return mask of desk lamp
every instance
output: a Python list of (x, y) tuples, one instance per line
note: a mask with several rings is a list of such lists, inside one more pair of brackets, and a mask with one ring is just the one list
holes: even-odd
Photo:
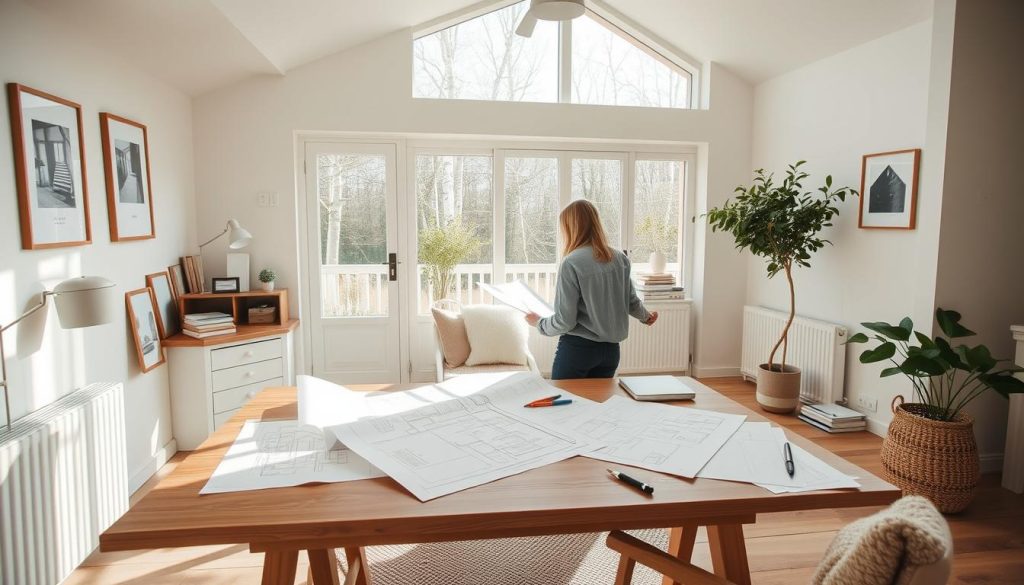
[(102, 277), (90, 276), (68, 279), (58, 284), (53, 291), (44, 291), (40, 301), (12, 322), (0, 328), (0, 370), (2, 374), (0, 385), (4, 391), (6, 425), (9, 429), (12, 425), (9, 397), (9, 390), (3, 342), (3, 333), (29, 316), (45, 307), (50, 296), (55, 297), (55, 303), (61, 327), (65, 329), (83, 328), (113, 322), (115, 304), (111, 295), (116, 284)]

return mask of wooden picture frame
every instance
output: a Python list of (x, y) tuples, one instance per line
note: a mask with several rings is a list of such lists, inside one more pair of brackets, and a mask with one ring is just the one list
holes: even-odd
[(92, 244), (92, 239), (85, 154), (82, 109), (79, 104), (17, 83), (7, 83), (15, 167), (14, 171), (19, 207), (22, 249), (32, 250)]
[(145, 125), (104, 111), (100, 116), (101, 138), (105, 175), (110, 238), (112, 242), (135, 241), (155, 238), (155, 225), (151, 181), (148, 129)]
[(161, 339), (166, 339), (180, 331), (180, 320), (178, 310), (177, 301), (167, 272), (159, 272), (145, 276), (147, 287), (152, 290), (157, 308), (156, 316), (158, 329)]
[(142, 373), (146, 373), (166, 362), (163, 344), (160, 338), (157, 323), (157, 309), (155, 297), (152, 290), (148, 287), (131, 291), (125, 293), (126, 308), (128, 313), (131, 330), (135, 342), (136, 352), (139, 367)]
[(186, 284), (184, 273), (180, 264), (176, 264), (168, 267), (167, 271), (172, 287), (172, 292), (174, 295), (176, 302), (179, 301), (182, 296), (187, 293)]
[(219, 278), (212, 278), (212, 293), (236, 293), (240, 292), (240, 277), (227, 277)]
[(864, 155), (862, 159), (862, 168), (859, 207), (858, 228), (865, 229), (913, 230), (916, 226), (916, 213), (921, 149), (905, 149)]

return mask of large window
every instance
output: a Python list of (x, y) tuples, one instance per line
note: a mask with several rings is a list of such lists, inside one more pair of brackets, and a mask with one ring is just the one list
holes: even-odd
[(634, 177), (633, 247), (631, 251), (636, 266), (645, 268), (650, 254), (656, 250), (665, 254), (668, 270), (675, 273), (679, 282), (683, 282), (682, 259), (683, 214), (685, 162), (677, 160), (652, 160), (636, 159)]
[(522, 1), (413, 39), (413, 97), (425, 98), (578, 103), (582, 104), (676, 108), (687, 108), (691, 106), (694, 68), (641, 41), (610, 20), (589, 10), (584, 16), (562, 23), (538, 21), (531, 38), (523, 38), (514, 33), (527, 8), (528, 2)]
[(584, 199), (594, 204), (600, 214), (610, 245), (622, 248), (621, 226), (622, 222), (622, 194), (623, 188), (621, 160), (606, 159), (572, 158), (572, 199)]

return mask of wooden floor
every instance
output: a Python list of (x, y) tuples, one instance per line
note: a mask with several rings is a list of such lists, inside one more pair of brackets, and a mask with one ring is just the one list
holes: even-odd
[[(984, 476), (976, 498), (966, 512), (949, 517), (955, 542), (952, 584), (1024, 584), (1024, 498), (999, 487), (999, 475)], [(255, 584), (260, 582), (262, 555), (250, 554), (245, 545), (234, 545), (108, 553), (95, 553), (65, 581), (66, 585), (102, 584), (137, 585), (204, 585)], [(746, 541), (754, 585), (808, 583), (816, 565), (837, 530), (853, 520), (874, 512), (876, 507), (759, 515), (756, 525), (746, 527)], [(795, 417), (766, 414), (776, 423), (813, 440), (874, 474), (882, 475), (879, 457), (881, 439), (866, 432), (831, 435), (800, 422)], [(757, 411), (752, 385), (737, 378), (704, 379), (710, 387)], [(700, 533), (694, 555), (696, 564), (711, 569), (706, 535)], [(184, 457), (181, 452), (133, 497), (133, 501), (140, 497)], [(301, 557), (297, 583), (305, 583), (305, 558)]]

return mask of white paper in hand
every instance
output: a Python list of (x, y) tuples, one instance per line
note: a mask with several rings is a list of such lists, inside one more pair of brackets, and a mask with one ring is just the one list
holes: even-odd
[(521, 280), (517, 280), (513, 282), (495, 285), (481, 282), (477, 283), (481, 289), (489, 293), (498, 301), (524, 313), (535, 313), (544, 318), (554, 314), (553, 308), (549, 305), (534, 291)]

